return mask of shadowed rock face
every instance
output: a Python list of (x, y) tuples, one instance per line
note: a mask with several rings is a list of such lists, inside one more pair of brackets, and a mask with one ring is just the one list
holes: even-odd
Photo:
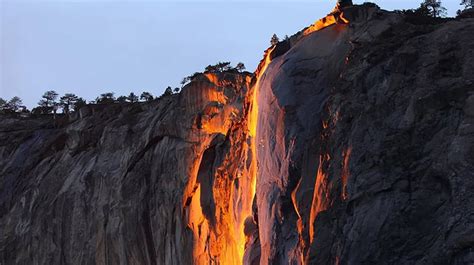
[(244, 74), (230, 73), (201, 76), (183, 89), (183, 93), (149, 103), (87, 107), (67, 121), (59, 123), (47, 118), (23, 119), (10, 116), (0, 116), (0, 264), (356, 264), (474, 264), (474, 50), (474, 20), (470, 18), (420, 25), (402, 15), (383, 11), (372, 5), (346, 7), (342, 12), (350, 24), (337, 24), (306, 34), (300, 33), (268, 50), (254, 78)]
[(440, 25), (418, 26), (406, 22), (403, 16), (382, 11), (368, 5), (364, 8), (357, 7), (344, 9), (344, 16), (350, 21), (349, 25), (339, 24), (314, 32), (297, 42), (281, 55), (274, 57), (258, 84), (259, 125), (257, 132), (257, 156), (259, 164), (257, 178), (258, 235), (255, 235), (254, 245), (261, 248), (260, 264), (295, 264), (304, 262), (318, 264), (413, 264), (423, 262), (430, 264), (468, 264), (474, 262), (472, 249), (474, 242), (474, 200), (467, 194), (474, 189), (474, 150), (473, 119), (468, 112), (474, 92), (472, 63), (474, 35), (474, 24), (472, 20), (451, 21)]

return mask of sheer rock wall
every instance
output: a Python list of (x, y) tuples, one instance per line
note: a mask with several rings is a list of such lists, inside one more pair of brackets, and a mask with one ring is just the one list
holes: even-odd
[(474, 264), (474, 30), (474, 18), (428, 21), (382, 10), (371, 4), (343, 8), (343, 18), (315, 31), (302, 31), (268, 50), (255, 75), (233, 72), (202, 75), (185, 87), (181, 93), (149, 103), (85, 107), (69, 118), (61, 117), (55, 120), (50, 117), (25, 118), (0, 116), (0, 264), (369, 264)]

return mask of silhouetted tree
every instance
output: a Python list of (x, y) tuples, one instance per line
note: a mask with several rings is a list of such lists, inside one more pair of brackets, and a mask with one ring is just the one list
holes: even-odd
[(273, 34), (273, 35), (270, 42), (272, 46), (277, 45), (279, 43), (279, 39), (277, 35), (275, 34)]
[(192, 81), (196, 78), (202, 74), (203, 73), (197, 72), (194, 73), (194, 74), (188, 77), (190, 81)]
[(191, 81), (191, 77), (189, 75), (188, 77), (184, 77), (180, 83), (181, 84), (181, 88), (183, 88), (187, 83)]
[(175, 93), (179, 93), (180, 89), (179, 87), (176, 87), (174, 90)]
[(87, 103), (83, 98), (79, 97), (76, 101), (74, 105), (74, 111), (78, 111), (83, 107), (87, 105)]
[(0, 110), (4, 110), (2, 109), (6, 106), (7, 102), (5, 99), (1, 98), (0, 99)]
[(164, 97), (169, 96), (173, 94), (173, 91), (171, 87), (169, 85), (165, 90), (161, 97)]
[(119, 96), (116, 100), (116, 102), (121, 103), (126, 103), (128, 99), (127, 96)]
[(4, 112), (11, 112), (11, 113), (20, 111), (21, 110), (26, 109), (26, 108), (23, 104), (22, 100), (19, 97), (15, 96), (8, 101), (9, 102), (4, 103), (2, 108)]
[(79, 97), (74, 94), (70, 93), (66, 93), (65, 95), (60, 98), (59, 105), (63, 108), (63, 112), (67, 114), (71, 113), (70, 112), (70, 110), (72, 110), (78, 99), (78, 98)]
[(421, 10), (425, 10), (425, 8), (428, 12), (429, 16), (435, 17), (441, 17), (446, 16), (447, 12), (446, 8), (444, 8), (439, 0), (424, 0), (421, 4), (420, 8)]
[(47, 91), (43, 94), (42, 98), (38, 103), (38, 104), (40, 108), (35, 108), (43, 114), (48, 114), (52, 112), (56, 113), (58, 105), (56, 101), (58, 94), (56, 91), (52, 90), (48, 91)]
[(21, 99), (18, 97), (16, 96), (11, 99), (10, 100), (7, 104), (10, 108), (11, 109), (16, 112), (17, 111), (21, 108), (24, 108), (23, 103)]
[(127, 96), (127, 100), (131, 103), (134, 103), (138, 101), (139, 97), (132, 92)]
[(217, 67), (214, 65), (209, 65), (205, 68), (205, 72), (217, 72)]
[(244, 71), (246, 69), (245, 65), (241, 62), (240, 62), (236, 65), (235, 69), (240, 72)]
[(414, 15), (418, 17), (418, 16), (425, 17), (430, 17), (431, 15), (431, 13), (428, 7), (422, 4), (421, 3), (420, 7), (414, 10), (410, 9), (411, 10), (405, 10), (405, 13), (409, 15)]
[(47, 114), (47, 109), (45, 107), (40, 106), (33, 108), (31, 111), (32, 114)]
[(465, 9), (472, 8), (474, 7), (474, 0), (462, 0), (461, 3), (461, 5), (464, 5)]
[(229, 65), (232, 63), (228, 62), (220, 62), (217, 64), (217, 68), (219, 72), (222, 72), (230, 70), (232, 67)]
[(151, 93), (147, 92), (142, 92), (142, 95), (141, 93), (140, 99), (148, 102), (153, 100), (154, 98), (154, 97)]
[(231, 65), (230, 67), (230, 62), (218, 62), (217, 64), (213, 65), (209, 65), (205, 68), (205, 72), (212, 72), (210, 73), (222, 72), (227, 71), (232, 69)]
[(114, 94), (115, 93), (109, 92), (99, 95), (101, 96), (96, 98), (96, 103), (99, 104), (109, 104), (114, 103), (115, 99)]

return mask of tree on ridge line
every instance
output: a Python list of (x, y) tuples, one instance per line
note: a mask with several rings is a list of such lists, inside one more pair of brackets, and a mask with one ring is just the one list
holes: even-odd
[(447, 12), (446, 8), (442, 6), (442, 4), (440, 0), (425, 0), (421, 3), (420, 8), (421, 10), (427, 12), (427, 16), (428, 15), (435, 18), (439, 17), (443, 17), (446, 16)]

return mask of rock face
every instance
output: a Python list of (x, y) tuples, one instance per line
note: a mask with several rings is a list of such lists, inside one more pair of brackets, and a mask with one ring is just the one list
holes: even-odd
[(211, 258), (226, 262), (242, 253), (245, 242), (243, 227), (246, 216), (238, 213), (251, 215), (252, 200), (249, 196), (253, 183), (248, 172), (253, 167), (252, 156), (247, 153), (249, 142), (248, 131), (239, 129), (247, 126), (248, 99), (251, 76), (242, 74), (225, 74), (201, 76), (179, 94), (146, 104), (97, 106), (81, 109), (81, 118), (64, 125), (56, 125), (49, 119), (21, 120), (3, 117), (0, 127), (1, 181), (1, 218), (2, 236), (0, 240), (1, 264), (208, 264)]
[(474, 50), (474, 19), (466, 18), (428, 23), (397, 13), (386, 12), (370, 4), (344, 8), (343, 14), (309, 28), (269, 49), (254, 76), (232, 72), (202, 75), (186, 86), (180, 94), (149, 103), (87, 107), (66, 122), (48, 118), (33, 119), (2, 116), (0, 126), (0, 264), (456, 264), (474, 264)]

